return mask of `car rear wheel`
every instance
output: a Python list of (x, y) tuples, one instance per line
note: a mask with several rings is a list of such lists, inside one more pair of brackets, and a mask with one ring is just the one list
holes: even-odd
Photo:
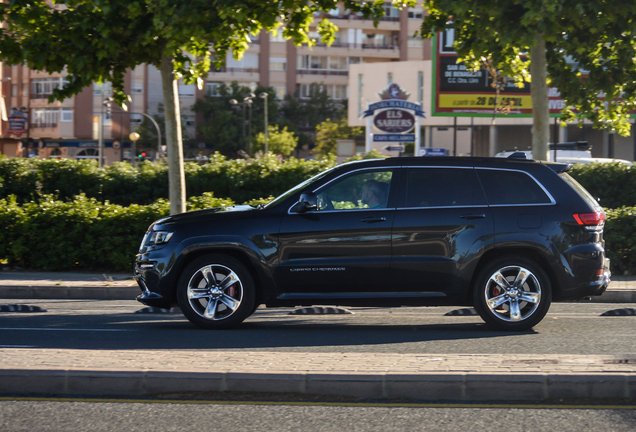
[(522, 256), (509, 256), (495, 259), (484, 267), (477, 278), (473, 293), (475, 308), (486, 323), (501, 330), (510, 331), (522, 331), (530, 329), (541, 321), (547, 313), (551, 303), (551, 284), (546, 272), (534, 261)]
[(198, 258), (189, 264), (180, 276), (177, 289), (177, 300), (182, 311), (188, 320), (199, 327), (206, 329), (221, 329), (230, 328), (239, 324), (252, 314), (255, 302), (255, 290), (252, 278), (246, 267), (239, 261), (229, 256), (214, 254)]

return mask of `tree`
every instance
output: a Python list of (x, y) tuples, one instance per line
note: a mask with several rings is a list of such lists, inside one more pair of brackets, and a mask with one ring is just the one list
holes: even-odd
[[(203, 0), (131, 0), (124, 2), (109, 0), (59, 1), (14, 0), (0, 5), (3, 26), (0, 30), (0, 59), (10, 64), (26, 64), (32, 69), (59, 72), (66, 70), (69, 75), (68, 83), (53, 93), (52, 98), (62, 100), (78, 93), (93, 82), (111, 81), (116, 102), (125, 107), (127, 99), (124, 89), (124, 76), (127, 70), (144, 63), (156, 66), (161, 71), (166, 118), (171, 214), (185, 211), (185, 179), (177, 78), (183, 78), (185, 82), (202, 84), (202, 80), (212, 64), (210, 45), (214, 51), (214, 63), (217, 68), (222, 66), (229, 51), (238, 59), (249, 46), (250, 37), (261, 30), (274, 31), (284, 25), (283, 36), (299, 44), (316, 44), (308, 35), (316, 14), (337, 7), (339, 0), (285, 0), (274, 2), (258, 0), (230, 0), (219, 2)], [(363, 2), (344, 0), (344, 6), (354, 12), (361, 12), (366, 18), (383, 16), (383, 1)], [(332, 43), (335, 39), (335, 26), (325, 18), (316, 25), (323, 42)], [(415, 0), (406, 0), (404, 4), (413, 5)]]
[[(241, 102), (251, 91), (249, 87), (239, 86), (236, 81), (229, 85), (221, 84), (218, 88), (218, 95), (208, 95), (196, 101), (193, 110), (203, 116), (204, 122), (200, 125), (198, 131), (205, 142), (212, 144), (214, 149), (228, 156), (235, 156), (239, 149), (247, 151), (247, 131), (244, 142), (243, 133), (243, 105), (230, 105), (232, 99)], [(279, 108), (278, 103), (275, 99), (275, 92), (273, 88), (258, 86), (253, 93), (258, 96), (264, 92), (268, 94), (267, 100), (268, 106), (268, 123), (277, 124), (279, 120)], [(259, 131), (264, 130), (264, 99), (257, 97), (253, 99), (251, 127), (253, 136)], [(246, 119), (246, 129), (249, 119)], [(246, 118), (249, 113), (246, 109)]]
[(546, 160), (549, 140), (549, 118), (547, 84), (557, 87), (565, 103), (561, 116), (561, 121), (591, 120), (595, 127), (615, 129), (624, 136), (629, 134), (628, 112), (636, 103), (636, 3), (630, 0), (617, 0), (610, 2), (603, 0), (481, 0), (477, 2), (460, 2), (452, 0), (425, 0), (425, 6), (429, 12), (422, 25), (422, 36), (431, 37), (435, 32), (450, 28), (454, 29), (455, 47), (459, 58), (474, 69), (479, 68), (482, 61), (487, 59), (506, 76), (520, 84), (526, 81), (532, 81), (533, 131), (533, 156), (538, 159)]
[[(280, 130), (277, 126), (268, 125), (268, 152), (275, 154), (281, 154), (284, 156), (288, 156), (295, 150), (298, 143), (298, 139), (293, 132), (289, 131), (286, 126)], [(253, 148), (253, 153), (264, 151), (265, 143), (265, 136), (263, 132), (260, 132), (256, 138), (256, 142)]]
[(346, 139), (353, 139), (355, 136), (364, 134), (363, 130), (359, 127), (349, 127), (348, 124), (347, 119), (344, 117), (339, 120), (335, 121), (328, 119), (317, 126), (316, 131), (316, 140), (317, 144), (315, 150), (322, 155), (336, 154), (337, 150), (337, 140)]

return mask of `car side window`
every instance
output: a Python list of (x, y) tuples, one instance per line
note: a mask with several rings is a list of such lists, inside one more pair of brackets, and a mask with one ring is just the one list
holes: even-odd
[(548, 204), (552, 202), (550, 198), (537, 182), (529, 174), (519, 171), (496, 170), (490, 169), (478, 169), (478, 174), (483, 186), (489, 205), (540, 204)]
[(389, 197), (390, 186), (393, 175), (392, 170), (364, 171), (354, 173), (335, 180), (324, 187), (317, 191), (318, 207), (319, 211), (362, 209), (376, 208), (381, 209), (386, 208)]
[(474, 169), (448, 168), (409, 168), (407, 179), (407, 194), (406, 207), (412, 208), (423, 207), (442, 207), (486, 205), (486, 201)]

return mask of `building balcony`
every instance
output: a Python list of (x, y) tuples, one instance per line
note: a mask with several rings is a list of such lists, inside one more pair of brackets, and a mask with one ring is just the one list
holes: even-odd
[(58, 126), (58, 123), (32, 123), (30, 126), (31, 129), (42, 129), (46, 128), (50, 129), (59, 127)]
[(344, 70), (328, 70), (308, 69), (297, 69), (297, 74), (300, 75), (321, 75), (325, 76), (329, 75), (344, 76), (348, 76), (348, 71)]

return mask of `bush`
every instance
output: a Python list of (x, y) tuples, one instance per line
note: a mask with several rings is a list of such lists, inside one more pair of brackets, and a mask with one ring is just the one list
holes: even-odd
[(606, 244), (606, 252), (607, 256), (611, 261), (612, 271), (618, 274), (632, 274), (636, 273), (636, 207), (624, 207), (617, 209), (606, 209), (607, 220), (604, 233), (604, 237)]
[[(37, 201), (19, 205), (15, 196), (0, 200), (0, 223), (4, 228), (0, 233), (0, 258), (7, 259), (9, 263), (28, 268), (56, 271), (79, 269), (130, 271), (139, 245), (149, 225), (156, 220), (169, 214), (169, 201), (161, 199), (152, 204), (143, 206), (135, 204), (126, 207), (107, 202), (102, 203), (83, 194), (66, 201), (57, 200), (53, 195), (40, 194)], [(205, 208), (229, 206), (234, 204), (233, 200), (217, 198), (210, 192), (198, 197), (188, 199), (188, 210), (197, 210)]]
[(596, 198), (600, 198), (601, 205), (606, 208), (617, 208), (625, 206), (636, 206), (636, 168), (632, 168), (625, 164), (615, 163), (593, 163), (588, 165), (576, 164), (569, 173), (574, 178), (583, 186)]
[[(52, 159), (48, 160), (0, 157), (0, 198), (6, 198), (15, 194), (18, 204), (40, 199), (36, 191), (63, 199), (70, 199), (82, 193), (101, 202), (108, 202), (125, 206), (133, 204), (150, 204), (162, 198), (168, 199), (168, 169), (166, 163), (145, 161), (134, 169), (129, 163), (119, 162), (101, 169), (97, 167), (97, 162), (92, 160)], [(292, 158), (280, 163), (275, 156), (270, 155), (262, 159), (244, 160), (229, 160), (217, 152), (211, 157), (210, 162), (202, 166), (192, 162), (185, 163), (187, 197), (197, 197), (211, 191), (216, 197), (228, 197), (236, 202), (279, 195), (288, 189), (335, 164), (334, 158), (317, 161), (308, 161)]]

